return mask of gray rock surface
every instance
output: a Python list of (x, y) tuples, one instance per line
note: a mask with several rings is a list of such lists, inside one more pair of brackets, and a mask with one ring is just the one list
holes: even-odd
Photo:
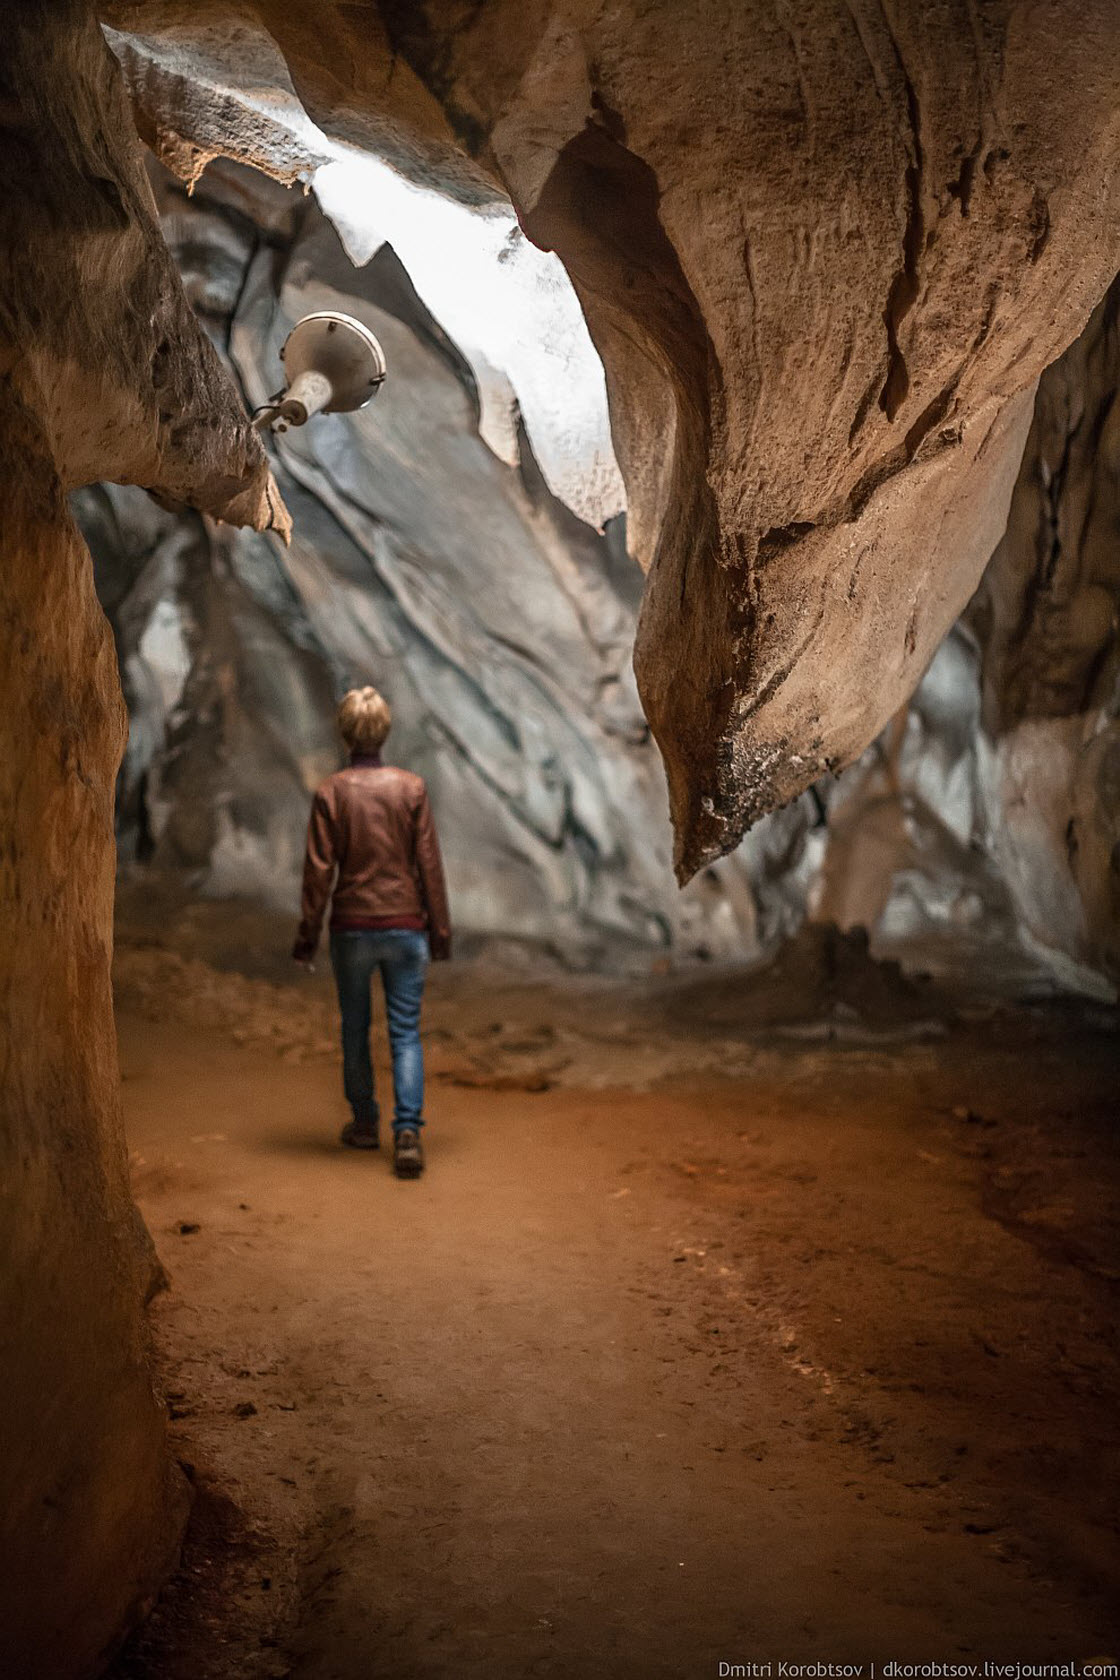
[(163, 514), (146, 499), (109, 487), (83, 494), (83, 519), (120, 651), (133, 725), (120, 800), (123, 851), (139, 866), (182, 872), (205, 892), (295, 903), (308, 791), (337, 761), (332, 706), (348, 683), (373, 680), (388, 691), (398, 717), (390, 751), (428, 777), (441, 823), (459, 924), (468, 937), (539, 942), (578, 964), (647, 963), (652, 956), (757, 958), (808, 917), (871, 930), (876, 949), (962, 973), (977, 965), (1015, 985), (1049, 970), (1065, 983), (1093, 988), (1115, 967), (1115, 850), (1120, 831), (1111, 768), (1115, 728), (1115, 444), (1109, 418), (1120, 376), (1113, 292), (1080, 339), (1045, 375), (1007, 530), (975, 602), (938, 651), (912, 700), (853, 767), (752, 829), (740, 849), (678, 893), (671, 879), (662, 773), (628, 668), (640, 581), (615, 524), (601, 537), (549, 494), (522, 431), (517, 469), (482, 445), (471, 369), (419, 300), (390, 248), (356, 270), (316, 205), (234, 165), (212, 167), (190, 197), (161, 175), (164, 226), (196, 307), (254, 403), (273, 390), (279, 345), (292, 321), (311, 308), (342, 307), (367, 319), (386, 345), (392, 374), (383, 394), (361, 417), (327, 417), (278, 441), (277, 477), (295, 517), (294, 544)]
[[(756, 955), (791, 922), (785, 848), (771, 897), (760, 834), (753, 869), (743, 857), (722, 862), (681, 894), (672, 876), (664, 774), (635, 691), (630, 658), (642, 574), (625, 552), (621, 520), (599, 535), (548, 492), (522, 430), (519, 468), (499, 460), (479, 437), (476, 387), (465, 360), (420, 302), (390, 247), (356, 270), (315, 202), (234, 165), (212, 166), (189, 197), (167, 177), (161, 183), (164, 230), (196, 310), (255, 405), (279, 383), (278, 349), (293, 321), (312, 309), (341, 308), (366, 320), (384, 344), (391, 373), (381, 396), (358, 416), (325, 416), (276, 440), (276, 476), (295, 519), (293, 543), (166, 514), (135, 493), (108, 486), (83, 493), (78, 506), (117, 643), (133, 725), (119, 800), (123, 852), (141, 865), (184, 872), (206, 893), (251, 895), (295, 906), (309, 792), (338, 762), (333, 705), (348, 685), (373, 681), (389, 695), (396, 717), (388, 755), (426, 775), (442, 832), (458, 927), (467, 935), (534, 940), (579, 963), (646, 961), (657, 954)], [(798, 813), (776, 820), (776, 833), (800, 833)]]

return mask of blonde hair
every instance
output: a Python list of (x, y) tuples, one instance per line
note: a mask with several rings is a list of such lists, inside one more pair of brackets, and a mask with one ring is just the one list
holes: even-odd
[(338, 709), (337, 718), (338, 727), (349, 749), (358, 752), (376, 752), (382, 745), (390, 730), (392, 718), (391, 709), (382, 695), (371, 686), (350, 690), (344, 697)]

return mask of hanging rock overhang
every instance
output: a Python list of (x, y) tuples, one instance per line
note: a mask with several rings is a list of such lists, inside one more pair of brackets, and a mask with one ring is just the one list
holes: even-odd
[[(668, 767), (679, 877), (734, 846), (749, 824), (859, 753), (906, 698), (974, 588), (1002, 532), (1039, 373), (1074, 339), (1120, 265), (1115, 87), (1120, 79), (1120, 36), (1110, 0), (1059, 0), (1044, 13), (1010, 0), (983, 9), (816, 0), (797, 17), (738, 0), (703, 7), (492, 0), (469, 13), (447, 0), (354, 8), (260, 1), (204, 9), (211, 46), (228, 25), (227, 75), (234, 86), (247, 26), (274, 43), (309, 114), (328, 133), (384, 150), (400, 167), (464, 192), (500, 180), (531, 237), (563, 258), (606, 366), (616, 447), (627, 486), (633, 552), (650, 573), (634, 658), (644, 705)], [(198, 14), (181, 0), (117, 0), (102, 12), (117, 28), (184, 47)], [(159, 77), (135, 89), (149, 126), (159, 126)]]

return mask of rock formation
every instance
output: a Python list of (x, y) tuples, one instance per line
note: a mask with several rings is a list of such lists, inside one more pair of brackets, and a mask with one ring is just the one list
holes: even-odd
[(23, 7), (6, 15), (0, 110), (0, 448), (5, 484), (0, 620), (5, 701), (0, 728), (3, 1037), (4, 1123), (0, 1139), (0, 1337), (4, 1350), (0, 1475), (0, 1673), (46, 1679), (88, 1673), (158, 1586), (173, 1556), (185, 1507), (182, 1479), (165, 1461), (162, 1411), (152, 1390), (142, 1308), (153, 1277), (150, 1245), (129, 1201), (109, 985), (113, 881), (112, 783), (124, 740), (124, 718), (111, 641), (93, 590), (87, 554), (67, 509), (66, 491), (96, 478), (126, 479), (228, 519), (282, 529), (286, 518), (257, 439), (188, 305), (160, 232), (118, 68), (89, 13), (60, 3), (38, 15)]
[(279, 380), (279, 347), (295, 319), (316, 308), (342, 308), (367, 320), (386, 347), (392, 374), (378, 401), (360, 415), (328, 417), (275, 441), (279, 487), (296, 520), (292, 544), (162, 512), (146, 498), (105, 485), (77, 500), (94, 556), (99, 591), (114, 628), (133, 727), (120, 794), (124, 854), (184, 875), (207, 894), (243, 893), (294, 909), (310, 791), (340, 755), (332, 711), (345, 686), (373, 680), (387, 691), (397, 716), (389, 754), (421, 770), (433, 791), (461, 934), (531, 939), (585, 964), (669, 951), (744, 958), (782, 926), (760, 860), (755, 895), (742, 856), (720, 864), (682, 894), (673, 884), (663, 772), (634, 691), (630, 659), (641, 574), (620, 545), (621, 523), (602, 537), (549, 494), (523, 433), (517, 469), (499, 460), (480, 440), (476, 388), (462, 356), (423, 306), (390, 247), (356, 270), (313, 199), (281, 191), (258, 173), (213, 165), (189, 197), (167, 177), (161, 185), (165, 232), (201, 321), (231, 357), (250, 404), (263, 400)]
[(1091, 988), (1120, 973), (1120, 692), (1117, 687), (1120, 566), (1116, 542), (1120, 462), (1116, 399), (1120, 386), (1120, 283), (1115, 283), (1079, 339), (1043, 374), (1006, 531), (962, 622), (938, 653), (911, 705), (827, 796), (829, 837), (813, 898), (818, 915), (877, 930), (880, 945), (940, 936), (941, 960), (956, 947), (956, 961), (999, 952), (1004, 963), (1018, 944), (1069, 984)]
[(1011, 892), (1019, 921), (1033, 940), (1114, 975), (1120, 974), (1120, 422), (1120, 281), (1098, 306), (1082, 336), (1043, 377), (1007, 527), (970, 614), (983, 648), (983, 719), (993, 747), (992, 803), (1002, 814), (992, 849)]
[[(308, 790), (338, 754), (331, 714), (341, 686), (370, 679), (387, 687), (398, 715), (393, 751), (422, 767), (435, 793), (462, 933), (541, 941), (574, 962), (612, 965), (657, 954), (752, 958), (809, 915), (871, 930), (877, 944), (939, 966), (984, 963), (1025, 979), (1021, 939), (1045, 965), (1078, 986), (1111, 969), (1110, 853), (1120, 834), (1103, 765), (1117, 586), (1110, 542), (1112, 463), (1107, 409), (1120, 382), (1113, 293), (1072, 348), (1046, 372), (1007, 530), (977, 601), (940, 649), (913, 699), (856, 765), (780, 815), (755, 826), (748, 843), (678, 894), (668, 866), (664, 791), (654, 749), (627, 679), (640, 574), (619, 547), (620, 525), (603, 539), (548, 494), (523, 434), (516, 470), (479, 445), (479, 409), (470, 372), (387, 246), (365, 269), (351, 266), (313, 199), (281, 190), (257, 172), (216, 164), (187, 192), (161, 171), (158, 191), (165, 233), (195, 307), (220, 351), (231, 347), (250, 402), (271, 388), (286, 327), (310, 307), (341, 307), (369, 319), (392, 349), (390, 385), (369, 414), (326, 421), (277, 441), (282, 495), (299, 512), (294, 545), (161, 512), (148, 498), (107, 486), (82, 493), (78, 505), (117, 642), (132, 723), (119, 807), (123, 856), (183, 875), (198, 890), (295, 904)], [(1020, 709), (1021, 670), (1060, 688), (1090, 770), (1075, 798), (1068, 747), (1050, 735), (1016, 784), (1007, 705)], [(1077, 796), (1093, 800), (1088, 846), (1066, 845)], [(1070, 528), (1059, 577), (1044, 587), (1055, 531)], [(1025, 872), (1021, 835), (1043, 823)]]
[[(174, 39), (180, 68), (200, 35), (234, 87), (252, 40), (271, 37), (309, 114), (322, 128), (470, 191), (485, 178), (505, 186), (530, 237), (562, 255), (604, 359), (636, 553), (650, 568), (635, 659), (643, 705), (667, 764), (680, 876), (735, 845), (747, 824), (858, 755), (907, 696), (974, 588), (1000, 534), (1030, 418), (1032, 382), (1078, 333), (1120, 265), (1115, 87), (1120, 76), (1120, 35), (1110, 0), (1063, 0), (1043, 11), (1016, 0), (975, 8), (815, 0), (791, 10), (725, 0), (715, 6), (491, 0), (466, 16), (452, 0), (364, 7), (254, 3), (239, 8), (237, 40), (221, 27), (233, 11), (166, 0), (115, 0), (104, 13), (121, 30)], [(158, 83), (137, 90), (146, 122), (159, 129)]]
[[(564, 259), (604, 359), (635, 553), (649, 569), (637, 648), (639, 691), (667, 767), (681, 878), (735, 846), (746, 825), (861, 752), (911, 690), (1003, 534), (1037, 377), (1076, 337), (1120, 266), (1115, 105), (1120, 39), (1112, 0), (915, 3), (614, 0), (425, 1), (105, 0), (104, 19), (176, 63), (133, 87), (144, 131), (184, 174), (227, 149), (292, 179), (306, 167), (297, 134), (260, 120), (277, 57), (314, 121), (471, 201), (508, 193), (529, 236)], [(140, 1314), (152, 1267), (127, 1199), (109, 1004), (111, 784), (124, 733), (111, 653), (65, 493), (101, 480), (147, 487), (168, 507), (283, 535), (287, 515), (237, 394), (190, 310), (159, 230), (117, 64), (80, 0), (8, 9), (0, 115), (0, 453), (5, 461), (3, 942), (5, 1107), (0, 1234), (5, 1381), (0, 1489), (8, 1566), (0, 1591), (3, 1671), (45, 1677), (89, 1674), (154, 1588), (176, 1544), (182, 1494), (165, 1461)], [(1113, 563), (1102, 542), (1112, 501), (1085, 490), (1095, 444), (1112, 461), (1111, 391), (1095, 382), (1116, 330), (1106, 309), (1086, 344), (1084, 366), (1040, 413), (1006, 541), (975, 622), (1003, 822), (1001, 858), (1011, 903), (1041, 939), (1076, 912), (1079, 957), (1109, 960), (1116, 895)], [(613, 613), (622, 560), (566, 530), (527, 471), (502, 485), (508, 529), (533, 527), (535, 566), (547, 550), (577, 567), (570, 592), (576, 691), (590, 709), (566, 734), (567, 778), (551, 778), (543, 746), (523, 778), (502, 728), (469, 743), (474, 765), (560, 867), (556, 898), (585, 892), (599, 923), (634, 927), (617, 875), (576, 862), (617, 845), (586, 750), (589, 726), (620, 743), (640, 727), (615, 658), (619, 640), (576, 621), (590, 587)], [(283, 662), (252, 661), (253, 681), (291, 684), (283, 792), (317, 764), (330, 651), (306, 641), (268, 543), (240, 548), (196, 519), (187, 524), (213, 564), (197, 608), (231, 670), (239, 635), (286, 638)], [(284, 456), (295, 499), (325, 542), (329, 509), (333, 579), (367, 584), (372, 550), (386, 606), (407, 596), (431, 646), (419, 677), (392, 641), (383, 649), (418, 691), (453, 679), (443, 589), (381, 534), (393, 506), (366, 507), (305, 441)], [(470, 388), (412, 315), (399, 349), (462, 405)], [(505, 717), (560, 718), (560, 688), (530, 708), (525, 665), (509, 660)], [(213, 831), (170, 820), (160, 839), (185, 858), (213, 855)], [(200, 757), (183, 745), (171, 815), (189, 812)], [(226, 805), (233, 858), (267, 801), (250, 785), (247, 814)], [(222, 75), (199, 102), (192, 68), (203, 50)], [(266, 241), (249, 296), (272, 308)], [(259, 96), (253, 123), (232, 93), (251, 80)], [(223, 698), (193, 660), (201, 703)], [(311, 593), (315, 544), (295, 555)], [(230, 354), (248, 385), (252, 357), (234, 342)], [(212, 705), (216, 739), (237, 714)], [(382, 294), (386, 335), (402, 321)], [(457, 715), (452, 693), (431, 716)]]

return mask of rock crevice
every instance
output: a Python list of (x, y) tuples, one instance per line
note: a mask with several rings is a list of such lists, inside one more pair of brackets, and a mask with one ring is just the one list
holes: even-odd
[(5, 469), (0, 647), (5, 702), (0, 711), (0, 893), (5, 909), (0, 972), (4, 1125), (0, 1134), (0, 1336), (4, 1349), (0, 1474), (0, 1672), (62, 1680), (98, 1672), (129, 1621), (142, 1614), (173, 1560), (185, 1512), (185, 1482), (165, 1456), (163, 1411), (153, 1387), (143, 1309), (153, 1281), (153, 1253), (129, 1197), (109, 981), (114, 865), (112, 791), (126, 730), (111, 637), (93, 591), (89, 557), (67, 508), (66, 491), (102, 477), (137, 483), (221, 517), (283, 532), (287, 518), (239, 400), (190, 309), (160, 231), (120, 72), (88, 8), (62, 0), (48, 7), (8, 9), (0, 74), (0, 453)]

